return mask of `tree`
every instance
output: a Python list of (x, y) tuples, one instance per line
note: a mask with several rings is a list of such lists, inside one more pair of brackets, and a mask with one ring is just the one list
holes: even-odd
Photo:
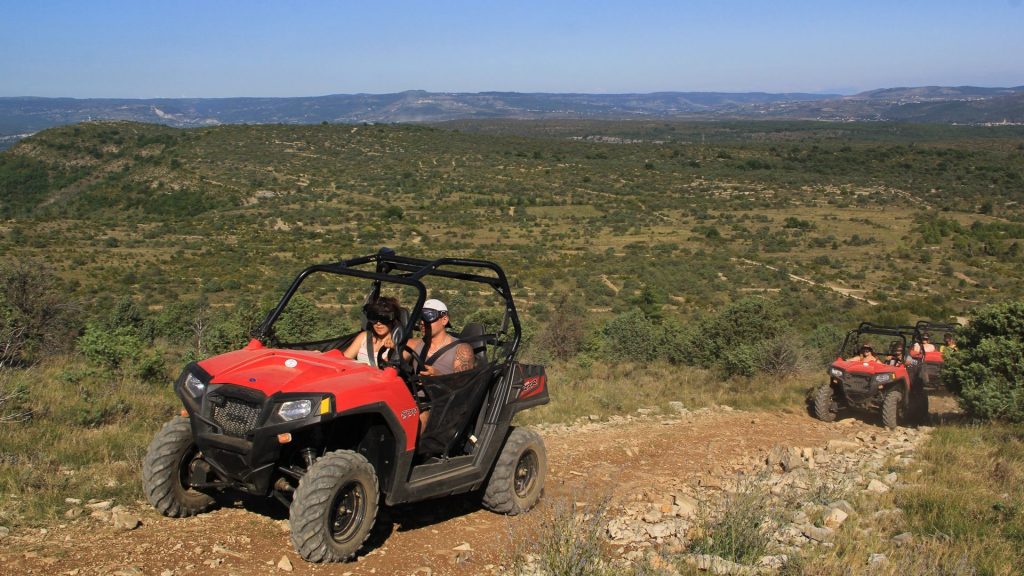
[(566, 360), (575, 356), (581, 349), (583, 341), (586, 335), (586, 310), (580, 302), (571, 298), (567, 295), (563, 294), (554, 306), (547, 323), (539, 334), (538, 341), (539, 348), (555, 359)]
[(18, 260), (0, 269), (0, 365), (28, 363), (69, 349), (79, 328), (80, 309), (77, 302), (68, 298), (61, 290), (62, 282), (45, 264), (32, 260)]
[(958, 350), (946, 353), (943, 380), (947, 387), (959, 396), (960, 403), (968, 413), (979, 418), (1024, 422), (1024, 301), (1012, 301), (989, 306), (979, 311), (976, 316), (958, 335)]

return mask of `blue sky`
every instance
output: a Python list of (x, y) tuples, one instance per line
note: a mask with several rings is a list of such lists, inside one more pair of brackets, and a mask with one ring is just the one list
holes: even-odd
[(609, 93), (675, 91), (855, 92), (883, 87), (933, 85), (1024, 86), (1024, 4), (1022, 0), (926, 1), (827, 0), (561, 1), (461, 1), (191, 0), (160, 2), (113, 0), (0, 0), (0, 96), (161, 97), (308, 96), (341, 93), (384, 93), (415, 89), (443, 92), (513, 91)]

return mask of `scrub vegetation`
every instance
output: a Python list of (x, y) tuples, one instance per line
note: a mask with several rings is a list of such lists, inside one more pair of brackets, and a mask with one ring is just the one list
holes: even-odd
[[(488, 122), (436, 125), (225, 126), (184, 130), (134, 123), (89, 123), (46, 130), (0, 154), (0, 425), (0, 524), (41, 524), (53, 518), (65, 497), (137, 497), (140, 460), (151, 433), (178, 410), (168, 383), (186, 361), (241, 346), (299, 269), (374, 252), (383, 245), (416, 257), (461, 256), (497, 260), (509, 274), (527, 338), (524, 360), (549, 365), (553, 402), (525, 417), (563, 422), (682, 400), (688, 407), (714, 404), (803, 410), (803, 392), (818, 379), (845, 331), (863, 319), (884, 324), (994, 317), (965, 333), (963, 351), (952, 358), (971, 415), (1020, 422), (1020, 332), (1003, 333), (1024, 295), (1024, 128), (792, 122)], [(975, 514), (986, 521), (961, 526), (934, 515), (927, 500), (950, 502), (940, 492), (903, 494), (909, 522), (929, 534), (951, 536), (975, 566), (1019, 540), (1019, 490)], [(938, 433), (924, 460), (941, 464), (968, 443), (991, 455), (984, 465), (964, 464), (957, 479), (944, 478), (945, 463), (924, 471), (935, 490), (1019, 478), (1020, 456), (1007, 448), (1020, 433), (1013, 423), (1002, 428), (952, 426)], [(296, 339), (322, 328), (309, 318), (325, 311), (354, 323), (366, 292), (355, 291), (329, 301), (299, 301), (290, 324)], [(443, 292), (456, 326), (483, 313), (483, 294)], [(1014, 392), (988, 391), (972, 367), (1008, 351), (1018, 360), (992, 368)], [(908, 565), (909, 571), (929, 571), (933, 565)], [(971, 539), (997, 543), (989, 552)]]

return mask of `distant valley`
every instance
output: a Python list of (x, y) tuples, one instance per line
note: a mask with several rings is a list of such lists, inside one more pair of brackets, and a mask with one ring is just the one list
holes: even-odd
[(944, 87), (887, 88), (849, 96), (833, 94), (781, 93), (666, 92), (641, 94), (573, 94), (504, 92), (450, 93), (411, 91), (389, 94), (343, 94), (312, 97), (267, 98), (90, 99), (21, 97), (0, 98), (0, 149), (6, 148), (28, 135), (50, 127), (94, 120), (126, 120), (163, 124), (176, 127), (196, 127), (229, 124), (410, 123), (434, 123), (466, 119), (713, 120), (771, 119), (775, 120), (876, 121), (961, 124), (1024, 124), (1024, 86), (1008, 88)]

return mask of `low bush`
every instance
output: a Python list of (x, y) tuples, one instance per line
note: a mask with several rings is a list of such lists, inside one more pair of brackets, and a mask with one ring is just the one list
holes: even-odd
[(981, 309), (959, 336), (959, 350), (947, 353), (943, 379), (947, 387), (958, 395), (962, 406), (971, 416), (1014, 422), (1024, 422), (1024, 300), (993, 305)]
[(713, 506), (703, 505), (698, 515), (697, 533), (701, 535), (693, 541), (690, 547), (691, 552), (714, 555), (743, 564), (752, 564), (767, 553), (774, 529), (779, 520), (780, 509), (773, 509), (766, 484), (756, 478), (748, 478), (740, 481), (736, 491), (727, 494), (724, 499)]

